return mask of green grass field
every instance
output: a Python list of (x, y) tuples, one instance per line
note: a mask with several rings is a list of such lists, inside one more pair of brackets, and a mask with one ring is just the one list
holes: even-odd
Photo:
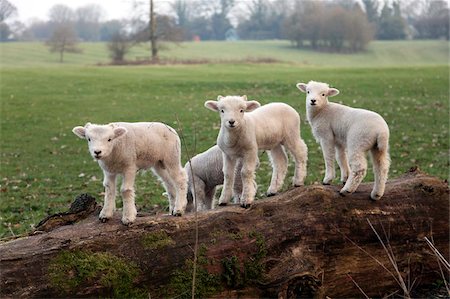
[[(186, 145), (190, 151), (197, 153), (207, 149), (215, 143), (219, 124), (219, 116), (203, 107), (204, 100), (216, 98), (220, 94), (244, 94), (263, 103), (282, 100), (297, 109), (302, 117), (302, 136), (309, 148), (309, 159), (307, 185), (320, 182), (324, 173), (324, 165), (319, 145), (314, 141), (305, 117), (304, 95), (299, 93), (295, 86), (296, 82), (312, 80), (325, 81), (340, 89), (341, 94), (333, 100), (356, 107), (371, 109), (385, 117), (391, 129), (391, 178), (398, 176), (416, 164), (427, 173), (447, 179), (449, 174), (449, 85), (448, 42), (435, 41), (401, 42), (374, 42), (368, 52), (354, 56), (298, 51), (289, 47), (288, 42), (273, 42), (203, 43), (188, 43), (163, 52), (163, 56), (177, 59), (202, 58), (217, 60), (236, 60), (251, 57), (274, 58), (284, 62), (275, 64), (215, 63), (195, 65), (137, 66), (97, 67), (96, 62), (106, 62), (108, 58), (103, 44), (85, 44), (83, 55), (67, 54), (67, 63), (59, 64), (57, 55), (50, 55), (42, 44), (19, 43), (1, 44), (1, 167), (0, 238), (27, 232), (48, 214), (66, 210), (76, 195), (87, 192), (102, 200), (102, 172), (88, 153), (86, 142), (71, 134), (72, 127), (88, 122), (103, 123), (114, 121), (163, 121), (178, 130), (182, 129)], [(137, 178), (137, 210), (150, 211), (155, 205), (167, 207), (166, 199), (161, 195), (163, 190), (151, 173), (145, 173)], [(270, 167), (266, 155), (262, 154), (261, 166), (257, 173), (258, 197), (262, 197), (270, 179)], [(136, 49), (130, 57), (144, 55), (144, 49)], [(284, 188), (288, 188), (292, 171), (291, 167)], [(366, 181), (374, 180), (370, 166)], [(182, 163), (186, 162), (188, 154), (184, 153)]]

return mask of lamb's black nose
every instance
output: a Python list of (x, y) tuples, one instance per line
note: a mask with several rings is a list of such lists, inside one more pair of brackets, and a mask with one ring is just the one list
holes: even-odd
[(101, 154), (101, 151), (94, 151), (94, 152), (97, 156)]
[(311, 105), (316, 105), (316, 100), (315, 99), (311, 99)]
[(232, 125), (236, 124), (235, 123), (235, 120), (229, 120), (229, 124)]

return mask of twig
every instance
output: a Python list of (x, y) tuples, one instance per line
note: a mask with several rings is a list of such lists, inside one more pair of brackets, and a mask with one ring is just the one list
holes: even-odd
[(364, 296), (366, 299), (370, 299), (370, 298), (362, 289), (351, 276), (347, 273), (347, 275), (359, 290)]
[(430, 241), (427, 237), (424, 237), (425, 240), (434, 253), (439, 259), (443, 265), (444, 265), (448, 272), (449, 270), (450, 272), (450, 264), (441, 254), (436, 248)]
[(349, 238), (336, 227), (333, 224), (333, 226), (344, 238), (350, 242), (356, 247), (367, 255), (371, 258), (378, 264), (386, 271), (390, 274), (397, 283), (398, 284), (400, 284), (398, 280), (394, 274), (382, 263), (376, 258), (353, 241)]
[(409, 292), (399, 270), (398, 271), (398, 266), (395, 260), (395, 258), (392, 252), (392, 250), (389, 250), (384, 243), (376, 230), (368, 218), (366, 218), (366, 219), (370, 226), (372, 230), (373, 230), (384, 249), (388, 257), (398, 276), (399, 286), (403, 289), (404, 293), (407, 298), (410, 298)]
[[(192, 284), (191, 293), (191, 298), (194, 299), (195, 297), (196, 274), (197, 270), (198, 250), (199, 235), (198, 222), (197, 202), (196, 197), (196, 193), (195, 180), (192, 180), (193, 194), (192, 193), (194, 209), (195, 229), (194, 257), (193, 264)], [(177, 114), (176, 113), (176, 117), (178, 125), (180, 138), (185, 149), (186, 155), (187, 153), (188, 159), (189, 169), (191, 173), (191, 177), (193, 177), (193, 171), (191, 162), (192, 156), (186, 144), (182, 128), (182, 126)], [(194, 152), (196, 147), (195, 129), (194, 132)]]
[(444, 284), (446, 288), (447, 294), (450, 294), (450, 289), (447, 280), (446, 276), (445, 276), (442, 268), (441, 263), (446, 267), (448, 273), (449, 271), (450, 273), (449, 264), (436, 248), (429, 240), (426, 236), (425, 238), (424, 238), (428, 245), (430, 247), (434, 254), (438, 262), (439, 269), (442, 277), (443, 279)]

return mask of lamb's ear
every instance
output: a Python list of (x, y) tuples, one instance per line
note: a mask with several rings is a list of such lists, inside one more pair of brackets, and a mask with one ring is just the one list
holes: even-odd
[(218, 95), (217, 100), (218, 101), (219, 101), (224, 98), (222, 95)]
[(307, 84), (303, 83), (297, 83), (296, 86), (301, 92), (306, 93)]
[(218, 106), (218, 102), (216, 101), (208, 100), (210, 101), (206, 101), (204, 104), (205, 107), (213, 111), (217, 111), (216, 112), (219, 110)]
[(85, 132), (86, 134), (86, 130), (85, 127), (79, 126), (77, 126), (73, 128), (72, 131), (75, 135), (82, 139), (85, 139), (86, 137)]
[(247, 97), (248, 96), (244, 95), (242, 97), (243, 100), (247, 101)]
[(113, 130), (115, 138), (121, 137), (122, 136), (126, 134), (127, 133), (127, 129), (124, 127), (119, 127), (121, 126), (114, 128), (114, 130)]
[(245, 104), (247, 104), (246, 111), (246, 112), (250, 112), (256, 109), (261, 106), (259, 102), (255, 101), (249, 101)]
[(329, 88), (327, 95), (327, 96), (331, 97), (335, 96), (339, 94), (339, 90), (335, 88)]

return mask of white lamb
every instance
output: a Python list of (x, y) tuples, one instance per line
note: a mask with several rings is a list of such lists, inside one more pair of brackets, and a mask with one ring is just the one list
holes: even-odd
[(123, 176), (121, 191), (123, 202), (123, 208), (122, 223), (126, 225), (133, 223), (137, 213), (135, 205), (135, 191), (134, 187), (135, 177), (138, 171), (152, 168), (153, 172), (161, 179), (169, 197), (170, 213), (177, 216), (183, 215), (186, 207), (187, 179), (186, 174), (180, 163), (180, 140), (175, 130), (165, 124), (157, 122), (150, 122), (130, 123), (121, 122), (104, 125), (98, 125), (87, 123), (84, 127), (80, 126), (73, 128), (73, 133), (79, 137), (87, 140), (90, 153), (102, 169), (104, 174), (103, 184), (105, 188), (104, 206), (99, 215), (100, 220), (105, 221), (112, 217), (115, 209), (116, 183), (117, 174)]
[(375, 183), (370, 197), (374, 200), (380, 199), (383, 195), (390, 165), (390, 159), (388, 151), (389, 143), (389, 128), (384, 119), (378, 113), (362, 109), (357, 109), (335, 103), (329, 102), (327, 98), (337, 95), (340, 91), (324, 83), (311, 81), (307, 84), (298, 82), (297, 88), (306, 94), (306, 104), (307, 118), (311, 126), (313, 134), (321, 146), (325, 162), (326, 172), (323, 183), (328, 185), (335, 178), (334, 160), (335, 156), (341, 170), (341, 181), (346, 184), (340, 191), (341, 195), (354, 192), (365, 176), (367, 171), (367, 164), (366, 153), (370, 150), (373, 160)]
[(255, 175), (255, 169), (258, 162), (258, 150), (267, 150), (272, 163), (273, 170), (271, 182), (266, 194), (275, 195), (281, 187), (287, 172), (288, 160), (284, 147), (293, 155), (295, 162), (295, 172), (293, 182), (294, 186), (300, 186), (304, 184), (304, 179), (306, 175), (307, 149), (306, 145), (300, 136), (300, 118), (297, 112), (287, 104), (281, 103), (272, 103), (261, 107), (257, 101), (247, 101), (247, 96), (218, 96), (217, 101), (205, 101), (205, 108), (220, 112), (221, 126), (217, 140), (217, 144), (223, 152), (223, 162), (224, 184), (218, 205), (226, 205), (231, 198), (236, 164), (238, 160), (242, 159), (242, 167), (241, 171), (243, 190), (240, 199), (241, 206), (247, 208), (253, 203), (256, 192)]
[[(187, 162), (185, 165), (185, 170), (188, 176), (188, 190), (187, 197), (188, 203), (186, 211), (194, 211), (193, 193), (197, 201), (197, 210), (199, 211), (211, 209), (213, 208), (213, 203), (216, 187), (223, 184), (224, 178), (222, 169), (223, 167), (223, 154), (220, 148), (216, 145), (195, 156), (191, 159), (191, 163)], [(235, 199), (237, 202), (242, 191), (242, 186), (240, 172), (242, 165), (238, 165), (236, 169), (233, 191)]]

